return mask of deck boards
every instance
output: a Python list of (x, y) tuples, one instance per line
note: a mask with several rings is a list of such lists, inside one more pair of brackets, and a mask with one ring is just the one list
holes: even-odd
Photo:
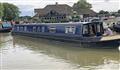
[(106, 36), (102, 37), (100, 41), (104, 41), (113, 40), (120, 40), (120, 34), (118, 35)]

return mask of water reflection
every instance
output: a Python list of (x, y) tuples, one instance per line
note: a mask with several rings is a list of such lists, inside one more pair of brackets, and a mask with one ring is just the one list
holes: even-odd
[(59, 58), (61, 58), (72, 61), (73, 62), (77, 63), (84, 66), (93, 64), (96, 65), (103, 64), (106, 59), (109, 60), (109, 59), (112, 60), (118, 61), (119, 59), (119, 51), (116, 49), (95, 49), (91, 48), (93, 49), (87, 48), (80, 48), (80, 44), (68, 43), (61, 42), (57, 41), (53, 41), (49, 40), (39, 39), (40, 40), (36, 39), (27, 37), (28, 38), (22, 37), (14, 37), (15, 44), (20, 45), (25, 45), (21, 47), (26, 47), (26, 48), (31, 50), (34, 51), (36, 52), (34, 53), (42, 53), (52, 56)]
[[(2, 51), (3, 67), (4, 69), (8, 68), (7, 69), (11, 66), (12, 68), (11, 69), (15, 67), (18, 68), (22, 66), (23, 66), (23, 68), (28, 69), (30, 65), (32, 67), (29, 69), (34, 68), (31, 70), (35, 69), (33, 63), (36, 62), (36, 64), (41, 64), (37, 61), (46, 61), (41, 63), (46, 63), (45, 65), (37, 66), (40, 67), (42, 69), (46, 68), (46, 67), (51, 69), (55, 68), (55, 69), (56, 70), (56, 68), (62, 69), (76, 70), (78, 69), (83, 70), (87, 69), (86, 70), (90, 69), (93, 70), (104, 69), (102, 70), (110, 69), (108, 70), (113, 69), (111, 70), (115, 69), (115, 70), (119, 69), (119, 51), (116, 49), (100, 49), (80, 48), (80, 44), (71, 43), (67, 43), (56, 41), (41, 39), (25, 37), (20, 36), (16, 36), (12, 37), (11, 35), (5, 35), (7, 36), (2, 35), (0, 38), (4, 37), (6, 38), (0, 39), (0, 43), (2, 41), (7, 41), (8, 39), (8, 42), (0, 44), (1, 46), (2, 44)], [(14, 66), (13, 67), (10, 65), (11, 63), (12, 62), (17, 64), (19, 60), (20, 61), (26, 62), (27, 61), (27, 63), (25, 63), (19, 62), (19, 65), (21, 64), (21, 66), (16, 66), (18, 65), (13, 64)], [(61, 62), (62, 65), (59, 65), (59, 63), (54, 64), (55, 67), (50, 66), (48, 65), (47, 67), (47, 64), (51, 64), (52, 66), (52, 62), (57, 62)], [(10, 59), (6, 59), (6, 57), (11, 57)], [(28, 68), (25, 67), (27, 64), (29, 65)], [(45, 58), (43, 57), (47, 55), (47, 58)], [(29, 62), (26, 60), (30, 60), (30, 62)], [(50, 57), (51, 57), (53, 58), (49, 58)], [(22, 60), (19, 59), (21, 58)], [(13, 57), (13, 61), (12, 59)], [(52, 59), (52, 61), (50, 60)], [(6, 64), (6, 68), (5, 66)], [(68, 64), (68, 68), (67, 66)], [(109, 69), (108, 67), (109, 65)], [(17, 57), (19, 58), (16, 58)], [(71, 68), (72, 67), (74, 68)]]

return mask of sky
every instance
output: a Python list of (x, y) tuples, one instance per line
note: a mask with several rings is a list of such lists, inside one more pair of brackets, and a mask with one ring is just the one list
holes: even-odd
[[(24, 16), (34, 16), (34, 9), (37, 8), (44, 8), (46, 5), (51, 4), (51, 5), (56, 3), (57, 1), (59, 5), (60, 4), (68, 4), (70, 6), (74, 6), (72, 5), (78, 1), (79, 0), (0, 0), (0, 2), (6, 2), (11, 3), (19, 7), (19, 8), (21, 12), (21, 14), (19, 15)], [(92, 8), (94, 11), (99, 12), (101, 10), (109, 11), (112, 12), (116, 11), (120, 9), (120, 0), (87, 0), (87, 3), (88, 1), (91, 5), (92, 3)]]

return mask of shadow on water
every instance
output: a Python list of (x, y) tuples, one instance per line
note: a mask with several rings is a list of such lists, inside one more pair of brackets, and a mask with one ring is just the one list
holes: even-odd
[(35, 55), (37, 53), (39, 53), (37, 54), (42, 53), (51, 57), (55, 57), (55, 58), (67, 60), (69, 62), (71, 62), (77, 64), (81, 66), (98, 65), (104, 64), (106, 62), (110, 63), (108, 62), (111, 61), (117, 61), (118, 63), (119, 59), (119, 50), (117, 49), (99, 49), (83, 48), (79, 47), (82, 46), (82, 45), (74, 43), (68, 43), (56, 41), (51, 40), (41, 39), (26, 37), (19, 36), (15, 36), (14, 35), (13, 40), (14, 45), (23, 45), (20, 47), (25, 47), (23, 48), (28, 49), (34, 51)]

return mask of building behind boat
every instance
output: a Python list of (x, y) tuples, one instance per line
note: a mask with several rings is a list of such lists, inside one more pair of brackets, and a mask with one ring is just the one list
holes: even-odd
[(74, 11), (73, 8), (66, 4), (59, 4), (57, 3), (53, 5), (47, 5), (46, 7), (42, 8), (34, 9), (35, 14), (33, 18), (35, 21), (36, 22), (40, 22), (51, 23), (49, 22), (53, 23), (56, 22), (54, 23), (64, 22), (73, 21), (77, 22), (78, 21), (83, 20), (83, 18), (92, 17), (96, 16), (96, 12), (92, 11), (94, 10), (88, 9), (80, 9), (80, 11), (78, 12)]

